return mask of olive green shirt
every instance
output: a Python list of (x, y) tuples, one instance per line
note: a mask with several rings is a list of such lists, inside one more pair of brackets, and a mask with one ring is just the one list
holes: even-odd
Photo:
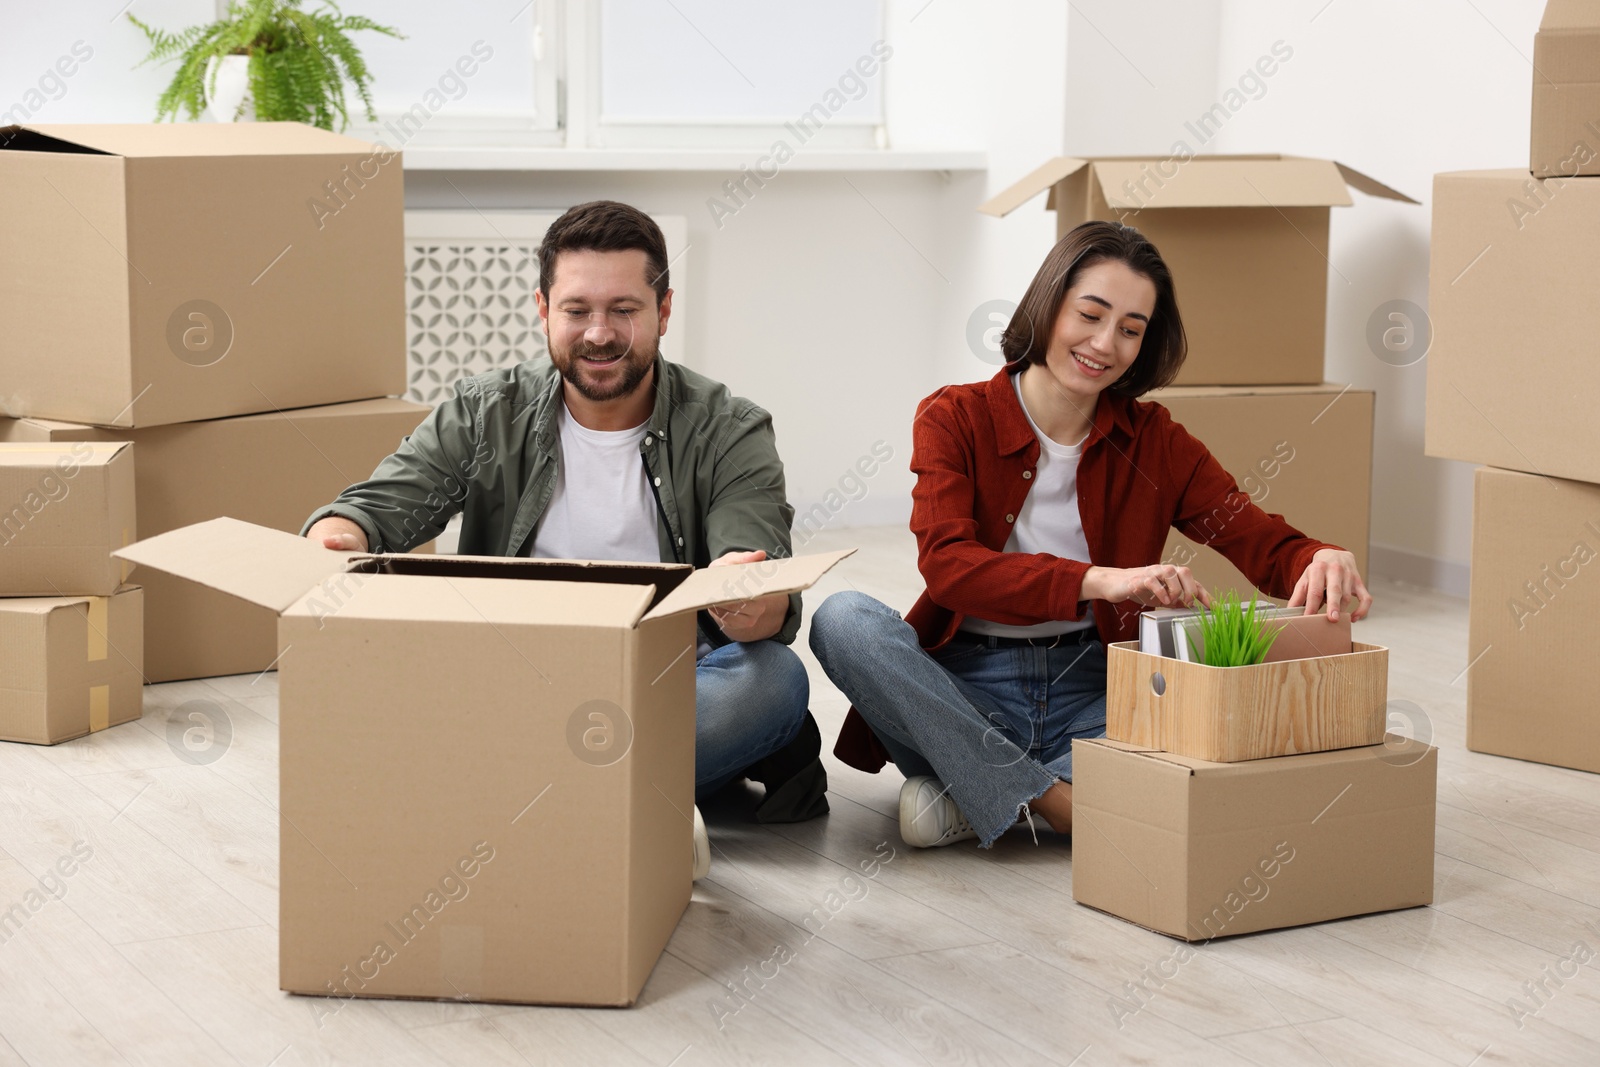
[[(526, 556), (555, 488), (560, 461), (557, 415), (564, 401), (561, 377), (547, 357), (458, 381), (452, 398), (438, 406), (366, 480), (351, 486), (307, 520), (302, 535), (320, 518), (337, 514), (362, 527), (372, 552), (403, 553), (436, 537), (454, 514), (462, 513), (459, 550), (462, 554)], [(660, 561), (704, 566), (728, 551), (764, 550), (770, 559), (790, 556), (793, 508), (786, 502), (784, 477), (769, 413), (711, 379), (661, 358), (657, 360), (655, 404), (639, 451), (658, 507)], [(800, 596), (795, 594), (776, 640), (792, 644), (800, 625)], [(726, 644), (728, 640), (703, 613), (700, 627), (712, 645)]]

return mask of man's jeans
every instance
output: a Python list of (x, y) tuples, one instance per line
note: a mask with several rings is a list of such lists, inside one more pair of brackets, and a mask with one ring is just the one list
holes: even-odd
[(986, 847), (1017, 820), (1021, 808), (1060, 780), (1071, 782), (1071, 740), (1105, 735), (1106, 655), (1097, 641), (1050, 648), (1027, 646), (992, 649), (961, 633), (934, 655), (923, 650), (912, 627), (881, 602), (858, 592), (839, 592), (828, 598), (812, 615), (810, 643), (828, 676), (849, 698), (906, 776), (931, 775), (941, 780)]
[(791, 648), (773, 639), (747, 643), (731, 643), (714, 649), (699, 660), (696, 669), (696, 710), (695, 771), (697, 799), (713, 793), (756, 762), (789, 744), (798, 735), (809, 709), (809, 682), (804, 666)]

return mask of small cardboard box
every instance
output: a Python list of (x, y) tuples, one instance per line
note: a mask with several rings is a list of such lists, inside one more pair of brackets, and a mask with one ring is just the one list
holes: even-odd
[(0, 202), (8, 209), (0, 235), (0, 317), (8, 332), (0, 357), (0, 413), (125, 427), (157, 425), (400, 394), (405, 388), (403, 181), (399, 156), (379, 146), (295, 123), (159, 123), (144, 125), (37, 125), (0, 128)]
[[(1335, 384), (1312, 386), (1171, 387), (1146, 397), (1163, 404), (1187, 431), (1204, 443), (1255, 505), (1278, 515), (1307, 535), (1348, 549), (1355, 556), (1359, 573), (1367, 577), (1370, 528), (1374, 392)], [(1172, 530), (1161, 561), (1189, 567), (1202, 584), (1213, 593), (1233, 589), (1247, 599), (1254, 587), (1235, 566), (1219, 553)], [(1235, 512), (1223, 507), (1212, 519), (1213, 528), (1222, 533)]]
[(1165, 157), (1055, 158), (979, 207), (986, 214), (1003, 217), (1048, 188), (1048, 207), (1056, 212), (1058, 238), (1085, 220), (1117, 220), (1138, 229), (1155, 244), (1172, 271), (1190, 345), (1177, 385), (1312, 384), (1323, 382), (1329, 252), (1329, 207), (1351, 205), (1350, 187), (1373, 196), (1414, 203), (1410, 198), (1340, 163), (1283, 155), (1199, 156), (1181, 154)]
[(1600, 0), (1549, 0), (1534, 43), (1530, 167), (1536, 177), (1600, 175)]
[(42, 444), (0, 444), (0, 554), (0, 596), (109, 596), (122, 585), (127, 568), (109, 554), (136, 539), (134, 449), (128, 441), (110, 443)]
[[(1429, 286), (1433, 340), (1426, 359), (1425, 454), (1589, 482), (1600, 482), (1600, 421), (1594, 417), (1594, 398), (1600, 394), (1600, 362), (1593, 358), (1600, 317), (1592, 280), (1600, 275), (1600, 182), (1585, 179), (1537, 181), (1525, 169), (1444, 173), (1435, 176)], [(1539, 323), (1538, 343), (1530, 350), (1527, 323)]]
[(1234, 762), (1381, 744), (1386, 726), (1388, 649), (1355, 641), (1349, 654), (1279, 661), (1240, 667), (1215, 667), (1142, 653), (1136, 641), (1113, 643), (1107, 648), (1107, 738), (1207, 761)]
[[(351, 484), (365, 479), (427, 415), (428, 408), (393, 398), (134, 430), (111, 430), (41, 419), (0, 420), (0, 441), (67, 442), (127, 439), (135, 442), (138, 531), (146, 537), (223, 515), (288, 531), (298, 531), (307, 516)], [(133, 576), (145, 588), (147, 628), (146, 675), (151, 683), (261, 671), (277, 658), (276, 621), (271, 612), (166, 574), (147, 572)]]
[(1237, 764), (1213, 763), (1104, 739), (1073, 742), (1074, 789), (1073, 896), (1076, 901), (1179, 939), (1195, 941), (1428, 904), (1433, 900), (1437, 750), (1421, 742), (1391, 734), (1384, 744)]
[(681, 565), (607, 564), (492, 557), (390, 556), (331, 552), (294, 535), (219, 518), (122, 549), (132, 562), (202, 582), (280, 613), (281, 862), (280, 983), (287, 991), (310, 994), (621, 1006), (633, 1003), (688, 902), (691, 887), (696, 611), (718, 603), (807, 588), (847, 552), (696, 571)]
[(1476, 470), (1471, 565), (1467, 691), (1467, 745), (1470, 750), (1600, 773), (1600, 706), (1596, 702), (1592, 677), (1581, 667), (1600, 645), (1600, 571), (1600, 486), (1489, 468)]
[(0, 740), (53, 745), (141, 717), (143, 679), (141, 673), (143, 638), (142, 591), (136, 586), (125, 586), (110, 596), (0, 599)]

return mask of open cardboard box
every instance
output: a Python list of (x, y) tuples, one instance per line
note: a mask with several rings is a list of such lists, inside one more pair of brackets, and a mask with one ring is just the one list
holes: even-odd
[(1142, 653), (1136, 641), (1113, 643), (1107, 649), (1107, 738), (1208, 761), (1233, 762), (1383, 743), (1386, 722), (1388, 649), (1355, 641), (1349, 654), (1294, 659), (1242, 667), (1215, 667)]
[(1235, 764), (1209, 762), (1106, 739), (1077, 740), (1073, 744), (1074, 789), (1073, 894), (1074, 900), (1176, 938), (1195, 941), (1432, 903), (1438, 750), (1413, 739), (1391, 734), (1378, 745)]
[(272, 609), (279, 615), (281, 864), (280, 985), (295, 993), (604, 1006), (633, 1004), (688, 902), (691, 889), (696, 611), (716, 604), (806, 589), (849, 551), (699, 570), (687, 566), (333, 552), (294, 535), (222, 518), (159, 535), (118, 552), (139, 566), (179, 575)]
[(1157, 246), (1174, 275), (1190, 349), (1176, 385), (1316, 384), (1323, 381), (1329, 254), (1329, 208), (1352, 205), (1351, 187), (1373, 197), (1416, 203), (1409, 197), (1340, 163), (1312, 158), (1265, 154), (1257, 155), (1143, 156), (1051, 159), (979, 207), (982, 213), (1004, 217), (1048, 188), (1048, 208), (1056, 213), (1058, 239), (1078, 224), (1091, 220), (1116, 220), (1137, 228)]

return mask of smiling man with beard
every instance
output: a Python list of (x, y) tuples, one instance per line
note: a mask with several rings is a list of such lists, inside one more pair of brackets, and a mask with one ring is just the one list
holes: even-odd
[[(452, 515), (462, 513), (459, 552), (467, 554), (725, 565), (790, 555), (792, 517), (769, 413), (718, 383), (659, 356), (672, 305), (664, 237), (649, 216), (620, 202), (600, 201), (573, 207), (549, 227), (539, 251), (538, 307), (550, 356), (466, 379), (373, 474), (312, 515), (303, 532), (333, 550), (406, 552), (438, 535)], [(798, 821), (827, 812), (826, 781), (804, 667), (790, 648), (800, 626), (800, 597), (776, 594), (700, 614), (697, 652), (696, 797), (746, 777), (767, 787), (756, 817), (765, 822)], [(696, 876), (709, 864), (709, 848), (696, 810)]]

